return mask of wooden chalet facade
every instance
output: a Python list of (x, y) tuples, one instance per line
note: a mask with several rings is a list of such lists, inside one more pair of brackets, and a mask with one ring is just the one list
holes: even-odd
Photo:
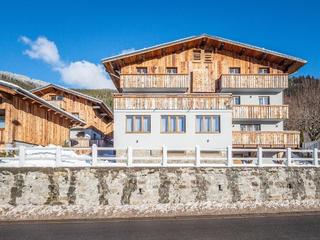
[[(215, 148), (231, 144), (235, 147), (298, 147), (300, 142), (299, 137), (299, 132), (283, 130), (283, 120), (288, 118), (288, 106), (283, 105), (283, 90), (288, 87), (288, 75), (296, 71), (307, 62), (298, 58), (257, 47), (217, 37), (206, 35), (201, 35), (171, 42), (140, 50), (107, 58), (102, 60), (106, 70), (120, 93), (115, 95), (114, 102), (114, 116), (115, 120), (114, 135), (115, 146), (123, 146), (123, 143), (138, 147), (147, 144), (146, 146), (158, 147), (165, 145), (176, 147), (187, 147), (184, 138), (189, 138), (190, 146), (195, 143), (205, 148)], [(183, 128), (183, 131), (174, 131), (163, 135), (161, 129), (168, 128), (164, 115), (177, 115), (182, 116), (182, 120), (172, 120), (175, 128)], [(138, 126), (136, 130), (131, 131), (133, 126)], [(142, 124), (151, 125), (144, 128)], [(156, 140), (159, 144), (151, 144)], [(141, 124), (143, 118), (146, 122)]]
[(13, 84), (2, 81), (0, 81), (0, 146), (15, 146), (20, 144), (35, 145), (41, 145), (45, 146), (50, 144), (61, 145), (66, 144), (69, 140), (70, 129), (72, 126), (86, 124), (81, 120), (76, 118), (70, 114), (54, 106), (33, 94)]
[(80, 119), (87, 124), (80, 126), (75, 126), (71, 129), (70, 138), (73, 146), (85, 147), (94, 144), (100, 146), (104, 146), (108, 144), (107, 141), (111, 139), (113, 131), (113, 113), (103, 101), (67, 88), (52, 84), (35, 89), (32, 92), (41, 98)]

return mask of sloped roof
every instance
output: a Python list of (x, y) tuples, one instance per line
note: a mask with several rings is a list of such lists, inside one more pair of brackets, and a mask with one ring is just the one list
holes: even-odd
[(43, 99), (28, 91), (14, 84), (6, 82), (7, 81), (0, 80), (0, 86), (2, 86), (8, 88), (12, 90), (16, 93), (22, 95), (27, 98), (31, 99), (45, 106), (50, 109), (54, 110), (54, 111), (59, 113), (73, 121), (81, 125), (85, 125), (86, 124), (85, 121), (82, 120), (63, 110), (51, 104)]
[(208, 44), (217, 49), (223, 49), (239, 53), (239, 55), (247, 55), (259, 59), (272, 62), (279, 65), (285, 72), (290, 74), (296, 71), (307, 62), (307, 61), (300, 58), (281, 53), (263, 48), (227, 39), (216, 36), (212, 36), (207, 34), (203, 34), (198, 36), (193, 36), (173, 41), (157, 45), (127, 53), (117, 55), (102, 59), (101, 61), (104, 65), (111, 76), (112, 79), (117, 87), (117, 74), (116, 70), (120, 67), (137, 62), (142, 59), (154, 58), (157, 54), (161, 54), (163, 50), (166, 54), (170, 54), (170, 48), (172, 52), (176, 51), (182, 48), (198, 47), (204, 44)]
[(67, 88), (54, 84), (48, 84), (48, 85), (34, 89), (33, 88), (32, 93), (36, 94), (48, 89), (53, 88), (67, 93), (87, 100), (95, 103), (100, 106), (103, 111), (109, 115), (107, 116), (111, 119), (113, 119), (113, 114), (109, 107), (101, 100), (85, 94)]

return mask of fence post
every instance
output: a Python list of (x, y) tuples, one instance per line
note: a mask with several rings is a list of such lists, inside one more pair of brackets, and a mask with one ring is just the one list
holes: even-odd
[(133, 159), (131, 158), (133, 158), (132, 154), (133, 156), (132, 151), (132, 147), (130, 146), (128, 146), (127, 151), (127, 166), (130, 167), (132, 166)]
[(163, 146), (162, 149), (162, 166), (165, 167), (167, 166), (167, 146)]
[(61, 146), (57, 146), (56, 149), (56, 164), (58, 167), (61, 163), (61, 149), (62, 151)]
[(197, 144), (195, 147), (195, 165), (196, 167), (200, 167), (201, 163), (201, 157), (200, 148)]
[(314, 165), (317, 167), (319, 166), (318, 159), (318, 150), (319, 149), (315, 148), (314, 147), (313, 152)]
[(232, 167), (233, 165), (232, 150), (232, 146), (228, 146), (227, 149), (227, 165), (228, 167)]
[(98, 153), (97, 152), (97, 146), (98, 145), (94, 144), (92, 146), (92, 166), (98, 165), (97, 164), (97, 157)]
[(25, 160), (25, 146), (21, 145), (19, 147), (19, 165), (22, 166), (24, 164)]
[(258, 156), (258, 166), (261, 167), (263, 166), (263, 155), (262, 148), (260, 147), (258, 147), (257, 158)]
[(291, 148), (287, 148), (287, 167), (290, 167), (292, 164), (291, 152)]

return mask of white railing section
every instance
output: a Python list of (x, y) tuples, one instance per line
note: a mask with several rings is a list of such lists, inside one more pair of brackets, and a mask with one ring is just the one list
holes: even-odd
[(108, 167), (300, 167), (302, 166), (319, 167), (319, 151), (317, 148), (311, 149), (266, 149), (260, 148), (247, 149), (233, 148), (230, 146), (226, 148), (214, 149), (202, 149), (198, 146), (188, 149), (175, 149), (164, 146), (159, 149), (135, 149), (129, 146), (125, 149), (117, 149), (110, 147), (98, 147), (94, 144), (91, 148), (59, 147), (27, 147), (23, 146), (6, 148), (0, 148), (0, 167), (77, 167), (81, 166)]

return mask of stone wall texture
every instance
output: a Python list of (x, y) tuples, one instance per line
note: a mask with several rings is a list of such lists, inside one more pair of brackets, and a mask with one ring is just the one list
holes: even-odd
[[(90, 216), (84, 211), (96, 211), (96, 216), (103, 217), (127, 217), (167, 215), (188, 215), (188, 211), (181, 212), (181, 206), (189, 206), (191, 212), (202, 214), (210, 214), (210, 208), (219, 207), (221, 214), (229, 212), (231, 208), (240, 208), (244, 206), (251, 208), (255, 206), (259, 208), (273, 204), (273, 206), (286, 204), (290, 209), (290, 204), (301, 207), (305, 204), (311, 204), (310, 209), (318, 210), (320, 198), (320, 168), (301, 167), (297, 168), (290, 168), (0, 168), (0, 219), (11, 220), (16, 218), (23, 219), (59, 218), (57, 214), (64, 218), (84, 218)], [(152, 214), (145, 214), (151, 209), (155, 209)], [(121, 208), (122, 215), (114, 212)], [(32, 212), (28, 217), (23, 215), (27, 212)], [(56, 211), (54, 217), (48, 213)], [(164, 208), (167, 214), (160, 214)], [(37, 212), (41, 208), (41, 217)], [(237, 214), (242, 211), (232, 211)], [(69, 215), (64, 211), (71, 211)], [(73, 213), (75, 208), (78, 214)], [(176, 211), (180, 207), (180, 213)], [(98, 213), (103, 211), (103, 215)]]

